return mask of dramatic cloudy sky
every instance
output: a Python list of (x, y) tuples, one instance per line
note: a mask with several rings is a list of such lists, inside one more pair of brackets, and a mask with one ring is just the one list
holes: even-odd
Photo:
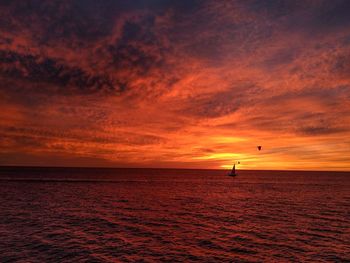
[[(0, 8), (0, 165), (33, 165), (82, 166), (224, 168), (239, 160), (243, 169), (301, 169), (350, 170), (350, 0), (272, 1), (250, 0), (239, 1), (145, 0), (56, 0), (1, 0)], [(256, 145), (262, 145), (263, 149), (258, 151)]]

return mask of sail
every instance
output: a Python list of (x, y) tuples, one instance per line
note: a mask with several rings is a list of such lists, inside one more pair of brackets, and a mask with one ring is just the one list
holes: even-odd
[(228, 175), (231, 176), (236, 176), (237, 175), (235, 171), (235, 164), (234, 164), (231, 171)]

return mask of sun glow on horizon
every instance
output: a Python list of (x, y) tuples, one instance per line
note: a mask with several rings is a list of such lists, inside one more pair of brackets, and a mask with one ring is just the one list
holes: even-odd
[[(144, 167), (195, 168), (230, 168), (235, 161), (240, 161), (242, 169), (350, 170), (350, 44), (350, 16), (344, 12), (340, 2), (307, 1), (301, 5), (290, 1), (288, 5), (256, 3), (249, 1), (185, 1), (186, 5), (173, 1), (132, 1), (125, 5), (113, 0), (113, 4), (82, 2), (78, 5), (72, 0), (51, 4), (47, 1), (37, 1), (27, 11), (17, 0), (1, 5), (2, 20), (12, 22), (1, 28), (0, 43), (0, 165)], [(263, 145), (261, 152), (256, 149), (257, 145)], [(343, 11), (335, 15), (334, 10)]]

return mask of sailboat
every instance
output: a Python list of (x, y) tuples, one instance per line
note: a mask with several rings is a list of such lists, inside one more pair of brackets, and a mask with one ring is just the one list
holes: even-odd
[(230, 173), (229, 172), (228, 176), (233, 176), (231, 177), (237, 176), (235, 169), (235, 164), (234, 164), (232, 169)]

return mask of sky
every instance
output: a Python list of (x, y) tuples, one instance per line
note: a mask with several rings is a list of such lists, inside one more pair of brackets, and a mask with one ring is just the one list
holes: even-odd
[[(239, 160), (239, 169), (350, 170), (350, 1), (294, 0), (287, 1), (251, 0), (240, 1), (148, 0), (119, 1), (73, 0), (0, 0), (0, 165), (51, 166), (198, 168), (226, 169)], [(262, 145), (262, 151), (257, 150), (257, 145)]]

